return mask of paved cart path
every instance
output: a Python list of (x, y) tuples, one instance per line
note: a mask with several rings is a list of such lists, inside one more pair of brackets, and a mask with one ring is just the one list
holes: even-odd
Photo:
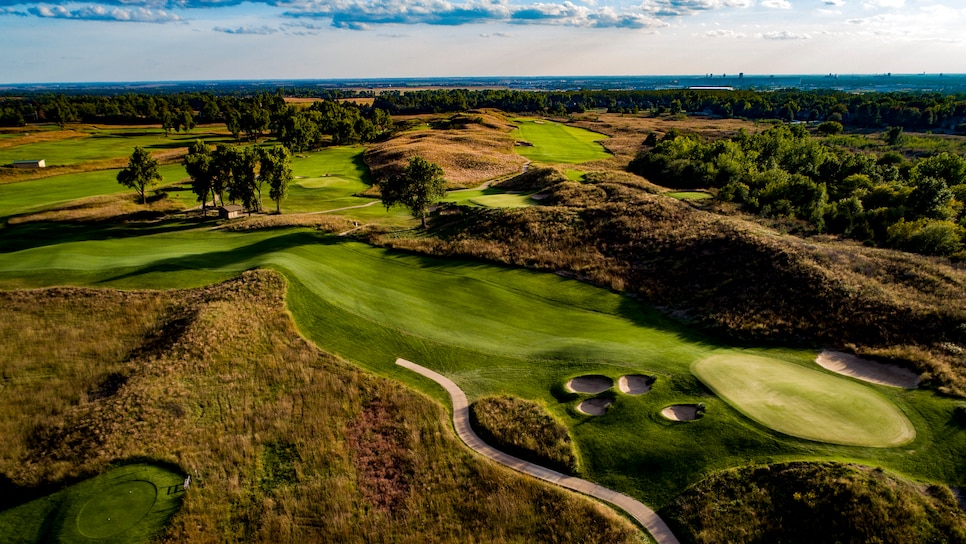
[(630, 515), (649, 531), (659, 544), (679, 544), (679, 542), (662, 519), (651, 509), (642, 503), (628, 496), (582, 479), (566, 475), (517, 458), (502, 452), (483, 442), (472, 429), (470, 425), (468, 400), (463, 391), (450, 379), (434, 371), (401, 358), (396, 360), (396, 364), (420, 374), (440, 384), (449, 394), (453, 403), (453, 421), (457, 433), (467, 446), (486, 457), (506, 466), (541, 479), (613, 504)]

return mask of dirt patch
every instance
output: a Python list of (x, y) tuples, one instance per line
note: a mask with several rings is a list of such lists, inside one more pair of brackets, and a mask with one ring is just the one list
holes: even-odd
[(613, 387), (613, 380), (608, 377), (600, 375), (588, 375), (574, 378), (567, 382), (566, 387), (570, 392), (590, 394), (596, 394), (604, 392)]
[(911, 370), (895, 365), (880, 363), (860, 358), (851, 354), (828, 350), (824, 350), (816, 357), (816, 363), (828, 370), (844, 375), (872, 383), (894, 387), (913, 389), (918, 387), (919, 377)]
[(581, 402), (577, 407), (577, 411), (586, 415), (599, 416), (604, 414), (612, 403), (611, 399), (603, 398), (593, 398)]
[(666, 407), (660, 412), (664, 417), (670, 420), (677, 421), (691, 421), (702, 417), (703, 413), (697, 404), (680, 404)]

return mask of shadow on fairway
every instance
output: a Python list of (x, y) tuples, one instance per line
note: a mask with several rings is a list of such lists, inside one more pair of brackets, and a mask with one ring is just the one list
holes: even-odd
[(306, 245), (336, 245), (348, 241), (343, 238), (326, 233), (308, 232), (303, 231), (276, 236), (230, 250), (187, 255), (159, 260), (135, 270), (103, 279), (99, 283), (111, 283), (153, 273), (175, 272), (186, 270), (213, 269), (231, 270), (238, 269), (240, 264), (251, 261), (250, 269), (265, 266), (257, 257), (264, 255)]
[[(24, 250), (71, 242), (90, 241), (129, 238), (191, 230), (205, 225), (206, 220), (198, 218), (146, 222), (118, 223), (96, 223), (86, 224), (59, 222), (42, 222), (0, 227), (0, 253), (11, 253)], [(212, 215), (206, 221), (213, 226), (216, 220)], [(0, 218), (1, 225), (8, 218)]]

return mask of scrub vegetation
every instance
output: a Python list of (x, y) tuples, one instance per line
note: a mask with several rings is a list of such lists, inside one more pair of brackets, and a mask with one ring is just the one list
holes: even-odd
[(528, 461), (568, 474), (576, 474), (578, 470), (578, 463), (572, 442), (566, 428), (537, 403), (509, 396), (480, 398), (470, 406), (471, 425), (482, 439), (504, 451)]

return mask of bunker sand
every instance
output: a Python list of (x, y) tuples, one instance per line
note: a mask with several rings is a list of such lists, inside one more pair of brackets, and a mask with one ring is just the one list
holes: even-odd
[(920, 378), (912, 371), (895, 365), (880, 363), (860, 358), (851, 354), (829, 350), (824, 350), (816, 357), (816, 363), (828, 370), (847, 376), (868, 382), (888, 386), (909, 389), (917, 389)]

